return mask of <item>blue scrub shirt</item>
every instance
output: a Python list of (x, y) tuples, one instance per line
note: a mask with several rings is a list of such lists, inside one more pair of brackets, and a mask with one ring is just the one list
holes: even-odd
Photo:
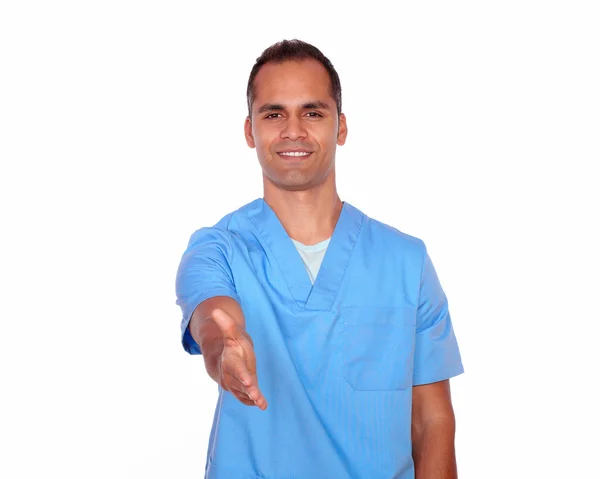
[(412, 386), (440, 381), (464, 372), (448, 309), (447, 301), (423, 242), (365, 215), (345, 202), (314, 286), (294, 245), (273, 210), (260, 198), (228, 215), (212, 228), (202, 228), (193, 234), (179, 266), (176, 285), (177, 303), (183, 311), (182, 330), (183, 347), (191, 354), (202, 353), (187, 328), (195, 307), (207, 298), (222, 295), (237, 299), (244, 312), (247, 330), (254, 342), (259, 385), (270, 406), (265, 411), (241, 404), (231, 393), (220, 389), (209, 441), (205, 477), (211, 479), (325, 479), (329, 478), (402, 479), (414, 478), (411, 439), (411, 410)]

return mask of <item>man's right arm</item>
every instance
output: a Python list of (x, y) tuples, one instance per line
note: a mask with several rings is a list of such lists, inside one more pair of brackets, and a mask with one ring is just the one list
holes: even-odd
[(182, 308), (182, 345), (191, 354), (203, 354), (207, 372), (224, 390), (229, 391), (244, 404), (265, 409), (267, 404), (258, 386), (254, 348), (252, 340), (246, 331), (245, 320), (233, 279), (232, 264), (234, 253), (231, 237), (227, 231), (217, 228), (204, 228), (193, 234), (179, 265), (176, 281), (177, 304)]
[(259, 388), (256, 367), (256, 359), (252, 340), (245, 330), (245, 322), (242, 310), (238, 302), (230, 297), (224, 296), (217, 296), (205, 300), (197, 307), (192, 316), (189, 327), (191, 335), (203, 352), (206, 369), (210, 377), (218, 383), (224, 390), (229, 391), (242, 403), (249, 406), (256, 406), (263, 410), (267, 408), (267, 403)]
[[(176, 286), (177, 304), (181, 307), (182, 313), (181, 329), (182, 335), (182, 344), (186, 351), (192, 354), (204, 354), (201, 346), (192, 335), (192, 329), (197, 332), (197, 328), (190, 328), (191, 319), (200, 304), (209, 299), (227, 296), (238, 304), (242, 302), (237, 293), (233, 277), (232, 264), (234, 253), (230, 236), (227, 231), (215, 227), (200, 229), (193, 234), (187, 248), (182, 257), (177, 271)], [(200, 318), (196, 318), (195, 322), (210, 316), (210, 308), (202, 308)]]
[(200, 347), (203, 354), (207, 372), (212, 379), (219, 383), (219, 364), (224, 345), (224, 336), (222, 331), (213, 318), (213, 311), (217, 309), (224, 311), (234, 320), (241, 330), (245, 332), (245, 319), (241, 308), (238, 302), (232, 298), (227, 296), (217, 296), (208, 299), (199, 304), (193, 314), (189, 324), (189, 330), (192, 337)]

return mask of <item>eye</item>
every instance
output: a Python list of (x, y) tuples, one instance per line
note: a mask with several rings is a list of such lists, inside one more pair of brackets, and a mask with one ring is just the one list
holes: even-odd
[(278, 117), (281, 116), (279, 113), (270, 113), (272, 114), (268, 114), (265, 118), (266, 119), (273, 119)]
[(313, 118), (322, 117), (322, 115), (320, 113), (313, 111), (307, 113), (308, 116)]

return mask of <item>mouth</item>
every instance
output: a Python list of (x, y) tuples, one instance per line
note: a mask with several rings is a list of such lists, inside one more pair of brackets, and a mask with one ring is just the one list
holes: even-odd
[(311, 151), (301, 150), (283, 150), (285, 151), (281, 151), (277, 152), (278, 155), (283, 158), (288, 159), (304, 159), (309, 157), (312, 153)]

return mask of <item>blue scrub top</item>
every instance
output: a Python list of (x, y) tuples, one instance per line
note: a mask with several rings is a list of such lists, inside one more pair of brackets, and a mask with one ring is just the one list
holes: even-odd
[(183, 347), (191, 354), (202, 353), (187, 328), (194, 309), (205, 299), (220, 295), (233, 297), (242, 305), (248, 331), (254, 342), (259, 385), (270, 406), (265, 411), (241, 404), (232, 394), (220, 388), (208, 449), (205, 477), (211, 479), (241, 479), (414, 478), (411, 439), (411, 403), (413, 386), (447, 379), (464, 372), (448, 309), (447, 300), (422, 241), (372, 219), (345, 202), (316, 280), (313, 286), (298, 252), (273, 210), (260, 198), (228, 215), (212, 228), (202, 228), (193, 234), (179, 266), (176, 285), (177, 303), (183, 311), (182, 330)]

